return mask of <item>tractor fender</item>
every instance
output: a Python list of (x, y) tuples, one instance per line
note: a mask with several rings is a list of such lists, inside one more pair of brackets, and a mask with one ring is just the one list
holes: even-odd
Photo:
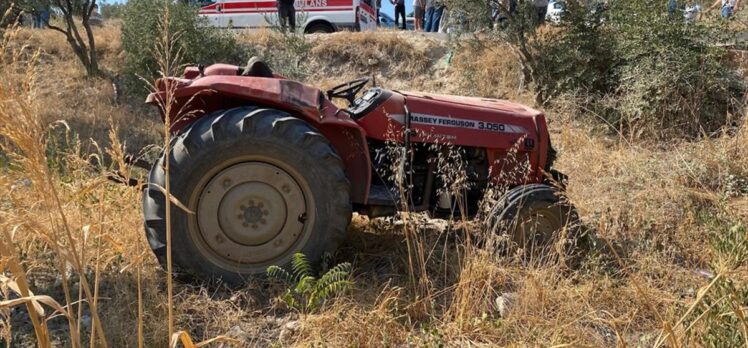
[[(222, 75), (210, 75), (192, 80), (175, 78), (168, 78), (175, 86), (173, 93), (174, 102), (169, 109), (170, 130), (172, 134), (180, 133), (196, 120), (216, 110), (252, 105), (282, 110), (305, 121), (318, 130), (326, 137), (343, 161), (346, 168), (346, 173), (351, 184), (351, 199), (353, 203), (363, 204), (367, 202), (369, 189), (371, 182), (371, 165), (365, 131), (346, 114), (325, 98), (319, 89), (286, 79)], [(159, 91), (149, 95), (145, 102), (156, 105), (162, 105), (165, 98), (165, 83), (163, 78), (156, 84)], [(162, 107), (162, 119), (165, 118)]]
[(320, 90), (302, 84), (298, 82), (284, 79), (230, 75), (208, 75), (195, 79), (167, 78), (158, 80), (156, 87), (158, 91), (150, 94), (146, 99), (146, 103), (157, 105), (163, 104), (168, 90), (172, 91), (172, 103), (169, 114), (171, 132), (177, 132), (185, 125), (190, 123), (204, 114), (219, 109), (226, 108), (234, 103), (250, 101), (255, 104), (284, 110), (288, 110), (311, 117), (319, 114), (320, 103), (323, 98)]

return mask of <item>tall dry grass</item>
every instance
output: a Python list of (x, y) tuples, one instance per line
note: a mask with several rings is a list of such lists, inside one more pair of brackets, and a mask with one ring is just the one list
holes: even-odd
[[(135, 327), (137, 345), (146, 347), (144, 302), (142, 276), (143, 262), (152, 254), (144, 246), (141, 234), (134, 243), (115, 237), (119, 231), (108, 229), (117, 219), (116, 210), (110, 207), (123, 197), (134, 201), (138, 194), (131, 191), (124, 195), (112, 195), (106, 181), (111, 172), (124, 173), (128, 181), (130, 169), (124, 162), (125, 150), (117, 135), (117, 128), (110, 123), (109, 140), (110, 148), (103, 150), (95, 140), (90, 140), (95, 152), (88, 154), (82, 152), (81, 143), (71, 132), (66, 121), (45, 122), (42, 102), (38, 97), (40, 85), (37, 80), (43, 70), (39, 65), (41, 51), (19, 44), (29, 39), (20, 37), (21, 30), (13, 28), (5, 32), (0, 50), (4, 68), (0, 90), (2, 153), (8, 159), (2, 178), (9, 195), (2, 203), (10, 209), (3, 211), (2, 225), (6, 238), (0, 246), (2, 265), (14, 277), (2, 279), (8, 300), (0, 302), (2, 309), (26, 304), (38, 347), (47, 347), (61, 342), (74, 347), (82, 347), (88, 339), (89, 346), (106, 347), (110, 342), (100, 316), (98, 307), (102, 300), (100, 294), (102, 272), (128, 258), (121, 271), (134, 270), (136, 281), (136, 316), (127, 324)], [(172, 272), (169, 268), (165, 277), (167, 287), (166, 300), (167, 330), (163, 340), (171, 346), (197, 347), (220, 341), (231, 342), (229, 338), (220, 336), (195, 344), (187, 331), (175, 331)], [(25, 274), (31, 269), (46, 268), (53, 265), (54, 291), (58, 282), (62, 290), (63, 306), (51, 296), (34, 294)], [(163, 51), (164, 71), (174, 71), (171, 43), (175, 40), (165, 29), (164, 40), (158, 48)], [(67, 319), (66, 338), (55, 337), (47, 322), (61, 315)], [(28, 252), (50, 252), (44, 260), (35, 259), (25, 260)], [(8, 319), (8, 335), (3, 337), (9, 345), (12, 341), (11, 328), (14, 320)], [(168, 145), (168, 121), (164, 127)], [(169, 103), (165, 103), (165, 111), (169, 113)], [(136, 212), (137, 207), (129, 206), (130, 211)], [(169, 22), (168, 11), (164, 23)], [(136, 225), (142, 225), (141, 217)], [(98, 168), (90, 167), (93, 162)]]
[[(29, 183), (37, 200), (33, 211), (35, 216), (26, 216), (22, 223), (18, 219), (5, 220), (13, 230), (33, 234), (55, 253), (61, 278), (65, 302), (64, 308), (55, 301), (45, 301), (67, 318), (70, 329), (70, 340), (73, 347), (81, 347), (80, 317), (85, 303), (92, 320), (91, 341), (97, 340), (102, 346), (107, 346), (106, 336), (96, 306), (97, 302), (85, 271), (87, 264), (81, 246), (85, 241), (86, 235), (80, 235), (71, 223), (58, 187), (61, 180), (58, 175), (50, 170), (46, 152), (49, 144), (48, 125), (43, 124), (38, 116), (38, 106), (34, 102), (36, 95), (36, 63), (39, 57), (38, 51), (30, 53), (8, 47), (16, 32), (12, 29), (4, 33), (2, 62), (8, 76), (2, 76), (3, 84), (0, 88), (0, 123), (0, 133), (4, 137), (3, 150), (10, 159), (28, 177), (24, 179)], [(16, 260), (17, 256), (5, 243), (3, 256), (8, 258), (21, 295), (29, 305), (29, 311), (39, 344), (48, 344), (49, 331), (43, 321), (47, 320), (36, 297), (32, 296), (23, 269)], [(78, 290), (81, 294), (76, 302), (73, 297), (70, 279), (75, 274), (78, 278)], [(19, 204), (11, 191), (10, 201)], [(20, 82), (13, 75), (23, 77)], [(4, 243), (13, 242), (11, 237)], [(4, 305), (13, 305), (17, 303), (9, 302)], [(6, 233), (6, 238), (12, 234)]]
[[(12, 345), (44, 343), (74, 345), (72, 336), (79, 336), (80, 345), (101, 343), (104, 337), (111, 346), (169, 346), (167, 306), (172, 309), (173, 330), (179, 339), (204, 342), (222, 334), (235, 338), (245, 346), (516, 346), (724, 346), (745, 341), (744, 294), (748, 273), (742, 260), (748, 204), (744, 180), (748, 175), (747, 129), (697, 142), (648, 143), (624, 140), (598, 131), (594, 126), (577, 122), (563, 109), (548, 110), (554, 143), (561, 153), (556, 165), (570, 177), (569, 196), (581, 212), (585, 226), (596, 237), (585, 259), (574, 270), (554, 262), (526, 264), (512, 257), (500, 257), (465, 241), (467, 232), (481, 233), (459, 218), (443, 223), (408, 214), (408, 232), (397, 222), (355, 216), (348, 239), (337, 258), (353, 262), (357, 289), (316, 313), (299, 318), (272, 299), (283, 291), (253, 281), (240, 290), (212, 285), (174, 283), (171, 306), (166, 297), (168, 273), (159, 268), (143, 238), (139, 191), (105, 182), (104, 175), (112, 169), (142, 177), (116, 161), (92, 170), (87, 156), (92, 153), (103, 158), (119, 158), (140, 135), (134, 128), (150, 131), (146, 144), (161, 143), (160, 124), (134, 124), (133, 120), (146, 120), (135, 104), (111, 108), (107, 85), (82, 81), (79, 70), (68, 62), (64, 45), (56, 53), (46, 47), (55, 44), (44, 32), (21, 31), (4, 45), (1, 98), (3, 150), (10, 162), (0, 169), (0, 226), (7, 246), (2, 252), (4, 306), (15, 305), (15, 311), (0, 311), (2, 340)], [(405, 81), (390, 73), (381, 80), (405, 88), (470, 94), (463, 75), (501, 72), (502, 79), (480, 79), (487, 97), (516, 94), (513, 79), (512, 62), (485, 55), (473, 58), (457, 54), (447, 68), (432, 61), (426, 72), (440, 78), (443, 85), (423, 83), (424, 76)], [(316, 84), (335, 73), (318, 62), (320, 68), (306, 78)], [(408, 259), (422, 253), (425, 271), (411, 270)], [(347, 65), (335, 67), (341, 79), (360, 73)], [(101, 132), (86, 133), (80, 129), (95, 116)], [(406, 232), (422, 244), (408, 254)], [(72, 131), (60, 125), (49, 131), (48, 124), (65, 118)], [(101, 331), (93, 325), (92, 304), (99, 314)], [(78, 271), (70, 247), (75, 245), (82, 267)], [(23, 148), (10, 141), (10, 133), (29, 144)], [(72, 238), (68, 237), (58, 206), (62, 207)], [(115, 49), (102, 58), (115, 63), (118, 55)], [(110, 136), (109, 114), (119, 127)], [(417, 296), (419, 284), (427, 284), (426, 296)], [(286, 329), (287, 322), (301, 322), (297, 330)], [(93, 134), (102, 151), (86, 140)], [(91, 297), (84, 291), (81, 279), (88, 281)], [(50, 181), (59, 198), (59, 205), (51, 194)], [(53, 65), (61, 68), (54, 74), (48, 73)], [(71, 95), (84, 89), (77, 101)], [(475, 59), (469, 68), (463, 59)], [(330, 40), (344, 40), (343, 33)], [(314, 44), (324, 46), (324, 37)]]

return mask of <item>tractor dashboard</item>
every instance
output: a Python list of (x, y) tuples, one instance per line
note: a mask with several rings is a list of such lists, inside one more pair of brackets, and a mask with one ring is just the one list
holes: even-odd
[(370, 112), (380, 105), (392, 95), (392, 92), (378, 87), (375, 87), (370, 89), (360, 97), (355, 99), (348, 111), (352, 116), (352, 118), (357, 119), (362, 117)]

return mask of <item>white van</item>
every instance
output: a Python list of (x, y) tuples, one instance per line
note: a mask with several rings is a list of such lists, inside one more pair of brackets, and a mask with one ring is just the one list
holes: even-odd
[[(355, 31), (376, 30), (376, 14), (374, 0), (296, 0), (295, 5), (297, 21), (297, 26), (306, 33), (328, 33), (347, 29)], [(273, 26), (278, 24), (277, 5), (276, 0), (203, 0), (198, 2), (200, 8), (199, 13), (207, 17), (213, 26), (227, 28), (257, 28)]]

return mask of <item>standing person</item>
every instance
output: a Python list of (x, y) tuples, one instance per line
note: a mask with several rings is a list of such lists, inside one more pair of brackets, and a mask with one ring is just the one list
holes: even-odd
[(731, 18), (736, 11), (737, 13), (740, 2), (740, 0), (716, 0), (712, 6), (708, 8), (705, 12), (709, 12), (721, 4), (721, 14), (722, 18), (727, 19)]
[(413, 4), (414, 8), (414, 14), (415, 30), (418, 31), (423, 30), (423, 25), (425, 10), (426, 0), (414, 0)]
[(294, 0), (277, 0), (277, 4), (278, 16), (282, 31), (286, 31), (286, 26), (289, 26), (291, 32), (295, 32), (296, 27), (295, 14)]
[(432, 15), (432, 23), (431, 32), (439, 32), (440, 30), (441, 21), (444, 13), (446, 9), (446, 5), (441, 3), (436, 3), (434, 11)]
[(50, 18), (50, 8), (48, 0), (37, 0), (34, 2), (33, 25), (34, 28), (45, 28), (48, 26)]
[(395, 26), (397, 27), (399, 22), (398, 19), (400, 14), (402, 18), (402, 24), (401, 29), (404, 30), (406, 29), (406, 25), (405, 4), (405, 0), (390, 0), (393, 5), (395, 5), (394, 11), (395, 11), (394, 15), (395, 19)]
[(678, 5), (677, 0), (668, 0), (667, 6), (667, 10), (669, 15), (673, 16), (676, 14), (678, 7)]
[(439, 2), (439, 0), (426, 0), (425, 23), (424, 32), (438, 32), (439, 30), (440, 23), (444, 10), (446, 6)]
[(425, 0), (424, 21), (424, 32), (430, 32), (431, 30), (431, 18), (433, 14), (434, 10), (434, 0)]
[(31, 15), (32, 23), (32, 27), (36, 29), (36, 28), (40, 28), (40, 23), (41, 21), (39, 13), (36, 9), (34, 9)]
[(382, 4), (382, 0), (376, 0), (376, 16), (377, 16), (376, 20), (377, 26), (380, 26), (380, 9)]
[(541, 25), (545, 23), (545, 18), (546, 16), (549, 3), (549, 0), (534, 0), (533, 2), (536, 12), (536, 14), (537, 18), (536, 18), (538, 25)]

